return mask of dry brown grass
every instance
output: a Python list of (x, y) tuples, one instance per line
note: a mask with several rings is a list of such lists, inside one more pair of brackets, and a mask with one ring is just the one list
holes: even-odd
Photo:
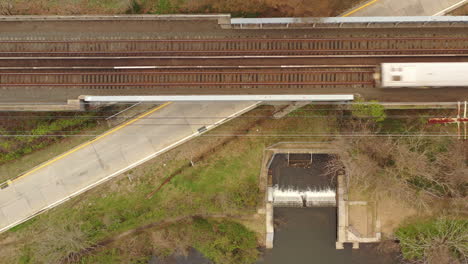
[(239, 0), (63, 0), (59, 1), (47, 0), (0, 0), (0, 14), (7, 15), (67, 15), (90, 14), (111, 14), (134, 13), (230, 13), (234, 16), (266, 17), (299, 16), (297, 17), (310, 16), (336, 16), (355, 5), (363, 1), (361, 0), (293, 0), (289, 1), (269, 0), (251, 0), (247, 1)]
[(2, 256), (2, 260), (6, 263), (14, 263), (17, 259), (17, 255), (18, 257), (21, 253), (20, 246), (19, 246), (22, 242), (18, 237), (17, 235), (13, 234), (1, 234), (0, 237), (0, 256)]
[(466, 4), (456, 9), (451, 12), (450, 11), (450, 15), (457, 16), (467, 16), (468, 14), (468, 4)]
[(124, 13), (130, 8), (131, 0), (104, 0), (100, 1), (96, 0), (63, 0), (59, 1), (47, 0), (36, 0), (32, 1), (28, 0), (1, 0), (6, 2), (0, 6), (0, 13), (7, 15), (69, 15), (92, 14), (113, 14)]
[(449, 249), (447, 246), (442, 245), (435, 248), (432, 248), (429, 252), (429, 254), (424, 264), (460, 264), (462, 263), (458, 260), (454, 258)]

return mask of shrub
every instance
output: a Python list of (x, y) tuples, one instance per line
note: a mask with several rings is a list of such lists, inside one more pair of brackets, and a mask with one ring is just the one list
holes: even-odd
[(396, 237), (400, 240), (400, 244), (404, 259), (421, 262), (430, 263), (435, 256), (434, 252), (444, 252), (449, 253), (447, 257), (452, 264), (456, 258), (464, 264), (468, 259), (468, 220), (464, 219), (459, 219), (440, 218), (417, 222), (399, 228), (396, 233)]
[(374, 120), (376, 122), (380, 122), (385, 120), (386, 116), (384, 107), (380, 104), (379, 105), (378, 101), (372, 100), (366, 103), (365, 103), (363, 99), (357, 99), (355, 104), (352, 105), (352, 115), (358, 118), (370, 118)]
[(215, 263), (226, 264), (230, 264), (255, 263), (258, 253), (256, 249), (256, 240), (255, 233), (249, 230), (241, 224), (227, 220), (220, 221), (208, 220), (201, 218), (196, 218), (193, 227), (195, 229), (194, 242), (194, 247)]

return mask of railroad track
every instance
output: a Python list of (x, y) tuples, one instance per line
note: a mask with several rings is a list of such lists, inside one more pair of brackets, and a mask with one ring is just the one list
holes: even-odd
[(393, 37), (383, 38), (348, 38), (315, 38), (273, 39), (169, 39), (147, 40), (133, 40), (45, 41), (26, 41), (6, 40), (0, 41), (0, 57), (88, 57), (92, 56), (111, 57), (144, 56), (275, 56), (291, 56), (306, 55), (310, 56), (345, 55), (426, 55), (468, 55), (468, 38), (462, 37), (407, 37), (397, 38)]
[(127, 70), (63, 71), (46, 71), (0, 72), (0, 87), (5, 88), (29, 87), (33, 88), (52, 87), (90, 89), (120, 89), (143, 88), (202, 88), (207, 87), (234, 88), (279, 87), (304, 88), (335, 87), (339, 86), (352, 87), (374, 87), (373, 75), (375, 70), (371, 67), (353, 68), (335, 68), (255, 69), (202, 69), (184, 70), (178, 69), (170, 70), (164, 69), (142, 70)]

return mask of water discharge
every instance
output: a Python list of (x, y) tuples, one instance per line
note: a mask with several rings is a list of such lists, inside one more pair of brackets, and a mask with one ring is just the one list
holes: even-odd
[(266, 250), (262, 260), (257, 262), (257, 264), (388, 264), (399, 263), (396, 255), (381, 252), (378, 248), (378, 244), (361, 244), (359, 249), (351, 249), (351, 245), (345, 245), (345, 249), (335, 250), (336, 232), (336, 207), (315, 207), (313, 208), (274, 208), (275, 230), (275, 235), (274, 248), (270, 250)]
[(272, 194), (273, 202), (274, 206), (291, 207), (302, 207), (325, 206), (336, 206), (336, 194), (335, 190), (328, 187), (321, 189), (316, 189), (308, 188), (304, 190), (296, 189), (292, 187), (284, 188), (279, 188), (278, 185), (275, 185), (272, 190)]

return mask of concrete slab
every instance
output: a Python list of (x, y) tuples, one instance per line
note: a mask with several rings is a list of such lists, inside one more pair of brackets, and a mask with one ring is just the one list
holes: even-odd
[(0, 209), (5, 216), (8, 221), (7, 224), (12, 223), (18, 221), (25, 218), (29, 215), (30, 215), (33, 210), (29, 205), (26, 199), (25, 198), (21, 196), (17, 196), (11, 200), (5, 205), (3, 205)]
[(43, 207), (48, 206), (46, 205), (51, 204), (56, 201), (63, 197), (68, 196), (69, 194), (66, 189), (64, 184), (60, 180), (55, 182), (48, 185), (40, 186), (39, 191), (42, 195), (44, 198), (44, 202), (45, 200)]
[(9, 197), (16, 196), (17, 194), (15, 188), (10, 188), (11, 186), (10, 187), (3, 189), (1, 189), (0, 194), (0, 208), (5, 205), (6, 206), (10, 201), (9, 202)]
[(0, 226), (6, 225), (8, 222), (8, 220), (4, 214), (2, 210), (0, 210)]
[(360, 236), (366, 237), (371, 235), (368, 229), (368, 214), (367, 209), (368, 211), (367, 205), (353, 205), (349, 204), (348, 211), (348, 216), (349, 226), (352, 226), (355, 230)]
[(126, 159), (125, 154), (122, 148), (121, 140), (119, 137), (115, 137), (109, 140), (117, 142), (114, 144), (109, 144), (105, 141), (99, 141), (92, 144), (94, 149), (94, 153), (97, 159), (100, 163), (104, 170), (109, 170), (112, 165), (116, 163), (121, 164), (127, 166), (131, 164), (127, 158)]
[(26, 203), (27, 201), (28, 207), (32, 210), (34, 210), (34, 208), (42, 208), (46, 206), (47, 204), (45, 197), (41, 191), (41, 187), (39, 187), (33, 192), (24, 193), (23, 196)]

